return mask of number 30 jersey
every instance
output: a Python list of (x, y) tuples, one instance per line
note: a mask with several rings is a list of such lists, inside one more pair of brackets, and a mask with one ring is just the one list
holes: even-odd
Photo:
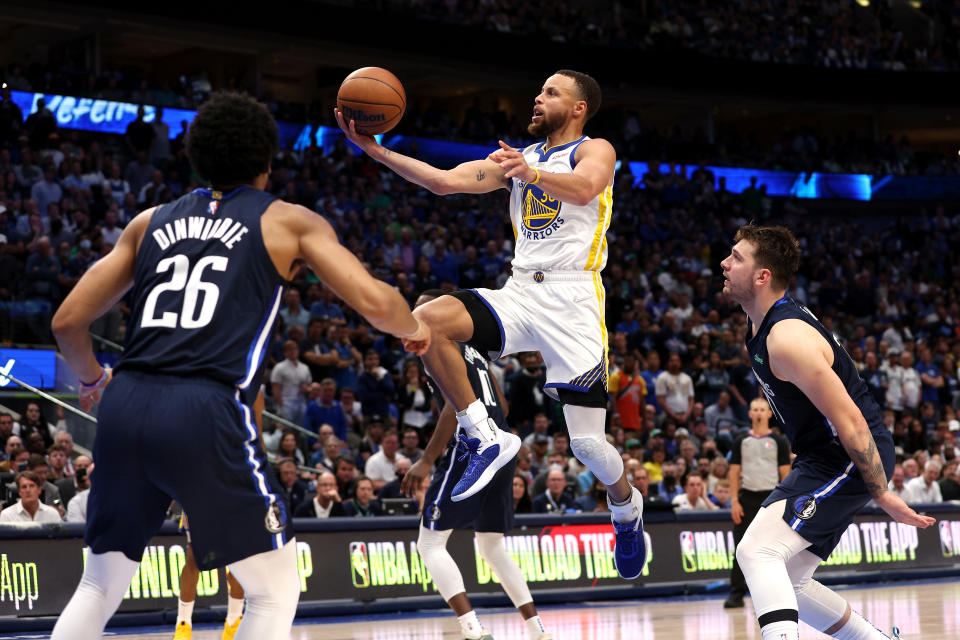
[[(512, 267), (529, 270), (602, 271), (606, 263), (607, 253), (606, 233), (611, 221), (612, 199), (612, 186), (607, 186), (586, 205), (577, 205), (552, 198), (536, 185), (513, 178), (511, 183), (510, 214), (516, 238), (516, 249)], [(528, 165), (543, 172), (571, 174), (576, 166), (575, 155), (580, 145), (590, 138), (583, 136), (566, 144), (547, 148), (545, 142), (527, 147), (522, 152)]]
[(116, 369), (188, 377), (204, 377), (256, 393), (263, 372), (262, 365), (279, 308), (284, 280), (277, 271), (267, 251), (261, 234), (260, 217), (276, 197), (250, 187), (240, 187), (226, 194), (200, 188), (156, 209), (142, 240), (136, 258), (126, 347)]

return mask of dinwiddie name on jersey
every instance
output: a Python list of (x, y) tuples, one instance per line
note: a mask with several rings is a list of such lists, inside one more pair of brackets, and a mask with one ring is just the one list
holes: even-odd
[(250, 229), (239, 221), (235, 222), (230, 218), (214, 219), (201, 216), (191, 216), (186, 218), (177, 219), (154, 230), (151, 235), (157, 243), (161, 250), (165, 250), (174, 244), (185, 239), (197, 239), (203, 241), (213, 238), (221, 241), (228, 249), (232, 249)]

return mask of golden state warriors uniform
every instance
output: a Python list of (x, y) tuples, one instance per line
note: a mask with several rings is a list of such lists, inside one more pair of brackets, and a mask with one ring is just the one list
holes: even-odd
[[(586, 206), (557, 201), (537, 186), (514, 178), (511, 186), (510, 213), (516, 239), (513, 275), (501, 290), (478, 289), (474, 290), (496, 317), (501, 336), (501, 354), (539, 350), (546, 364), (547, 380), (544, 391), (558, 400), (558, 389), (586, 392), (599, 382), (605, 394), (607, 373), (606, 351), (607, 337), (604, 322), (604, 292), (600, 274), (606, 263), (607, 249), (605, 235), (611, 220), (612, 186), (608, 186)], [(523, 154), (529, 166), (551, 173), (571, 174), (576, 166), (575, 154), (580, 145), (589, 138), (584, 136), (570, 143), (548, 148), (542, 143), (524, 148)]]
[(259, 220), (275, 197), (257, 189), (242, 187), (225, 194), (199, 189), (155, 210), (137, 252), (127, 346), (101, 402), (93, 458), (98, 462), (89, 500), (86, 539), (93, 552), (122, 551), (127, 557), (139, 561), (144, 547), (162, 523), (172, 497), (190, 514), (191, 537), (198, 566), (204, 570), (233, 563), (255, 554), (282, 547), (292, 535), (281, 491), (260, 444), (251, 406), (264, 370), (264, 356), (279, 307), (283, 281), (265, 248)]

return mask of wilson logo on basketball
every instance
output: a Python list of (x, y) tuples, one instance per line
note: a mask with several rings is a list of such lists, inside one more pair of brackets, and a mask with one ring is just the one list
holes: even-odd
[(381, 122), (385, 120), (385, 113), (368, 114), (361, 110), (344, 106), (342, 110), (347, 120), (351, 119), (360, 122)]

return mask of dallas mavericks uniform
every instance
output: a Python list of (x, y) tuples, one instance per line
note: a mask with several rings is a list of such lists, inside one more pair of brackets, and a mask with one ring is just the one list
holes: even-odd
[(128, 343), (102, 399), (94, 455), (97, 464), (89, 504), (86, 539), (93, 552), (120, 551), (138, 562), (146, 544), (162, 523), (171, 498), (178, 501), (189, 516), (197, 566), (203, 571), (283, 546), (293, 534), (279, 488), (260, 445), (251, 408), (264, 371), (264, 355), (279, 308), (283, 282), (267, 252), (260, 230), (260, 217), (274, 199), (273, 195), (243, 186), (226, 194), (199, 189), (155, 210), (136, 257)]
[[(458, 444), (459, 426), (447, 446), (446, 452), (435, 470), (432, 481), (425, 495), (425, 506), (422, 521), (424, 527), (433, 530), (444, 530), (472, 527), (475, 531), (506, 533), (512, 529), (514, 520), (512, 484), (517, 462), (515, 458), (498, 471), (487, 487), (475, 495), (460, 502), (452, 502), (450, 498), (453, 489), (468, 466), (469, 457)], [(489, 415), (501, 429), (507, 430), (505, 416), (489, 372), (487, 360), (470, 345), (461, 344), (460, 348), (466, 364), (468, 378), (477, 397), (482, 400)], [(437, 394), (438, 402), (442, 405), (444, 398), (442, 394)]]
[[(607, 380), (606, 344), (607, 338), (604, 317), (605, 294), (600, 274), (606, 263), (607, 249), (605, 235), (611, 221), (612, 186), (607, 187), (586, 205), (576, 205), (559, 201), (545, 194), (540, 187), (512, 178), (510, 210), (516, 241), (513, 275), (501, 290), (479, 289), (474, 290), (496, 317), (501, 339), (500, 353), (491, 353), (491, 359), (498, 359), (501, 355), (525, 351), (540, 351), (546, 365), (547, 378), (543, 391), (558, 400), (557, 389), (586, 392), (599, 382), (605, 392)], [(575, 152), (588, 137), (584, 136), (567, 144), (549, 148), (542, 143), (524, 148), (523, 155), (528, 164), (544, 172), (570, 174), (575, 168)]]
[(826, 560), (856, 514), (870, 499), (862, 478), (840, 442), (832, 424), (794, 384), (777, 379), (771, 372), (766, 340), (771, 328), (782, 319), (799, 319), (817, 329), (832, 347), (834, 355), (833, 369), (864, 416), (874, 439), (888, 480), (891, 476), (895, 460), (892, 436), (883, 424), (881, 412), (849, 355), (808, 309), (789, 296), (783, 296), (768, 312), (752, 337), (752, 322), (748, 327), (746, 343), (754, 372), (773, 412), (780, 421), (797, 457), (787, 478), (775, 488), (762, 506), (787, 499), (783, 520), (811, 544), (810, 550)]

